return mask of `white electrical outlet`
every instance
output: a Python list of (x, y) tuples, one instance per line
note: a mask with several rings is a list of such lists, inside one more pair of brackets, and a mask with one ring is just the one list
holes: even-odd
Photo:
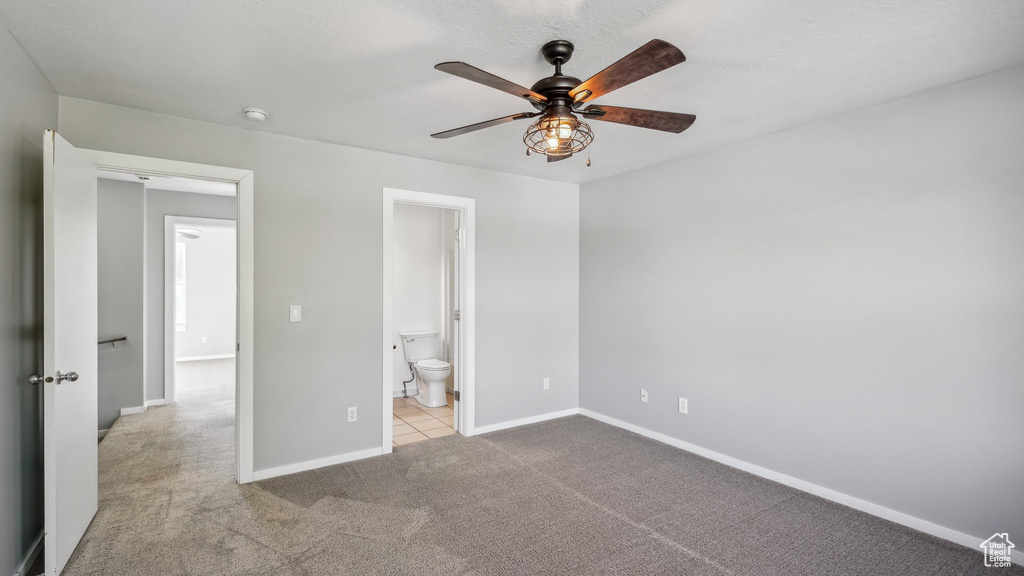
[(642, 388), (641, 391), (641, 402), (646, 403), (648, 402), (648, 392), (647, 390)]
[(679, 399), (678, 409), (679, 413), (688, 414), (688, 399), (681, 397)]
[(301, 305), (289, 305), (289, 318), (290, 322), (302, 322), (302, 309)]
[(206, 344), (208, 340), (206, 335), (201, 337), (201, 342), (202, 344)]
[(357, 419), (357, 407), (349, 407), (348, 410), (348, 422), (355, 422)]
[(543, 381), (543, 389), (546, 390), (550, 389), (550, 378), (544, 378)]

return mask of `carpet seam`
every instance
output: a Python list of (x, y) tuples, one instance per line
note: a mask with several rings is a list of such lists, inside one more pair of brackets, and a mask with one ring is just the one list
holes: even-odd
[(499, 445), (484, 438), (484, 440), (524, 467), (528, 468), (545, 477), (551, 482), (584, 502), (606, 514), (649, 533), (656, 539), (663, 542), (697, 560), (701, 561), (730, 576), (736, 576), (736, 573), (719, 564), (713, 560), (663, 535), (656, 530), (642, 523), (637, 522), (602, 505), (571, 488), (532, 464), (526, 463)]

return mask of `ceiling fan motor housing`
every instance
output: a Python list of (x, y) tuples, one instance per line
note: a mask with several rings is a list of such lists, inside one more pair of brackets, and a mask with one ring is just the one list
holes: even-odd
[(532, 86), (533, 91), (543, 95), (547, 98), (547, 102), (532, 103), (538, 110), (543, 110), (551, 106), (557, 106), (562, 105), (569, 106), (573, 102), (568, 93), (582, 82), (574, 77), (562, 75), (556, 75), (549, 77), (543, 78)]
[(534, 107), (541, 111), (553, 106), (570, 105), (572, 100), (568, 93), (581, 83), (579, 79), (571, 76), (563, 75), (560, 67), (571, 58), (574, 48), (573, 44), (565, 40), (554, 40), (545, 44), (542, 48), (542, 53), (546, 61), (556, 67), (555, 74), (540, 80), (533, 85), (531, 90), (547, 97), (547, 102), (533, 102)]

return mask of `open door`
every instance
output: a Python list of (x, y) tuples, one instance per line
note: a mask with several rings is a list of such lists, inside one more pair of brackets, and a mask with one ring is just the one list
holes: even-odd
[(44, 407), (45, 571), (51, 576), (60, 574), (96, 513), (98, 504), (97, 417), (97, 343), (98, 321), (97, 278), (97, 174), (95, 165), (57, 133), (47, 130), (44, 135), (44, 358), (43, 365)]
[(461, 420), (461, 393), (462, 387), (461, 360), (462, 348), (461, 321), (461, 265), (461, 246), (463, 234), (461, 228), (460, 213), (457, 209), (454, 213), (455, 233), (455, 240), (450, 258), (449, 279), (450, 286), (449, 295), (453, 312), (451, 316), (451, 328), (449, 340), (452, 348), (451, 360), (453, 381), (452, 386), (454, 393), (454, 411), (453, 428), (461, 433), (465, 433), (464, 424)]

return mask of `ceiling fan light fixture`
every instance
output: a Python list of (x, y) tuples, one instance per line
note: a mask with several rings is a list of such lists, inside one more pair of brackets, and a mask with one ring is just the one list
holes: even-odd
[(558, 157), (570, 155), (582, 151), (593, 141), (594, 135), (589, 125), (577, 118), (574, 114), (552, 108), (535, 122), (528, 127), (523, 140), (529, 150), (541, 154)]

